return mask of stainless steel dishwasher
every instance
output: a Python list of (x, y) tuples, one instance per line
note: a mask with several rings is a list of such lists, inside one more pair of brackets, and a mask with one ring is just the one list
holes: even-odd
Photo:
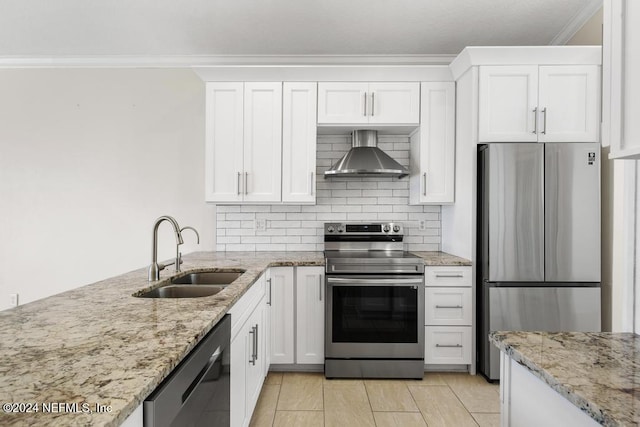
[(165, 427), (230, 426), (230, 324), (230, 316), (226, 315), (215, 327), (173, 371), (144, 402), (144, 427)]

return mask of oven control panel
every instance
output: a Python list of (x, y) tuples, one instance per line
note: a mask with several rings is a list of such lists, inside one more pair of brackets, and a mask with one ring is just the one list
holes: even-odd
[(391, 222), (387, 222), (385, 223), (324, 223), (324, 231), (325, 235), (336, 235), (340, 234), (347, 235), (373, 236), (378, 235), (403, 235), (403, 227), (401, 223)]

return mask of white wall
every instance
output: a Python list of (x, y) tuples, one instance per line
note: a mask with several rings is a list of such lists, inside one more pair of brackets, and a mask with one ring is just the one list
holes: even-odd
[[(0, 309), (9, 308), (9, 293), (19, 293), (21, 304), (145, 266), (150, 262), (152, 223), (162, 214), (174, 215), (182, 226), (192, 225), (201, 232), (201, 246), (195, 246), (195, 236), (186, 233), (182, 253), (201, 249), (210, 250), (215, 246), (214, 208), (204, 204), (204, 83), (190, 70), (98, 69), (32, 70), (0, 69)], [(162, 224), (160, 239), (160, 260), (175, 256), (175, 243), (168, 224)]]
[[(409, 178), (337, 178), (325, 180), (323, 173), (351, 149), (350, 137), (338, 135), (332, 136), (323, 135), (318, 137), (316, 178), (317, 182), (316, 205), (263, 205), (219, 206), (217, 217), (217, 251), (260, 250), (323, 251), (323, 222), (360, 221), (398, 221), (404, 224), (406, 249), (416, 251), (440, 251), (440, 206), (409, 206)], [(409, 138), (405, 136), (380, 135), (378, 146), (405, 167), (409, 166)], [(253, 219), (267, 219), (267, 231), (255, 231)], [(418, 230), (418, 220), (425, 220), (425, 230)]]

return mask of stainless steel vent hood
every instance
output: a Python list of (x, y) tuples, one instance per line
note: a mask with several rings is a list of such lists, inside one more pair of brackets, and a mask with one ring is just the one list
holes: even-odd
[(389, 176), (402, 178), (408, 175), (407, 169), (377, 147), (377, 131), (373, 130), (355, 130), (352, 134), (352, 147), (348, 153), (337, 162), (328, 170), (324, 172), (325, 179), (335, 177), (350, 177)]

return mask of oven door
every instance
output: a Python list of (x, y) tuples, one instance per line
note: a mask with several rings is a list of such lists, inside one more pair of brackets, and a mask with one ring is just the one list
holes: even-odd
[(405, 359), (422, 359), (424, 355), (424, 275), (327, 275), (326, 281), (325, 352), (326, 358)]

